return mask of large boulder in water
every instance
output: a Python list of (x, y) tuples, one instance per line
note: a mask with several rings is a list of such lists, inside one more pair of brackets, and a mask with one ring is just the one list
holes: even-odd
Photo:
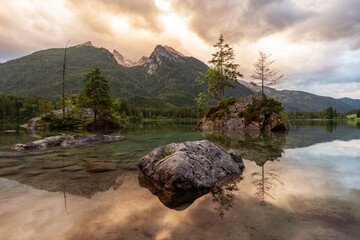
[(178, 191), (188, 191), (209, 189), (218, 186), (236, 177), (240, 177), (244, 168), (244, 164), (240, 155), (236, 150), (227, 150), (220, 146), (208, 140), (186, 142), (177, 144), (173, 143), (157, 148), (144, 157), (140, 159), (138, 166), (143, 173), (147, 177), (162, 190), (173, 192)]

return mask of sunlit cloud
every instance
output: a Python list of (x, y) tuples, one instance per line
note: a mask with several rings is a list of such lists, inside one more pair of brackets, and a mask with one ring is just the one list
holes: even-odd
[(156, 44), (169, 45), (188, 56), (194, 56), (207, 64), (214, 50), (213, 46), (221, 33), (234, 48), (237, 62), (241, 65), (239, 69), (248, 81), (259, 51), (270, 53), (276, 61), (273, 66), (285, 75), (284, 81), (277, 88), (309, 91), (317, 94), (338, 97), (349, 96), (355, 98), (360, 98), (358, 87), (360, 79), (359, 61), (360, 57), (360, 2), (356, 0), (343, 1), (340, 5), (338, 0), (325, 1), (321, 0), (279, 0), (273, 1), (253, 0), (239, 1), (235, 0), (213, 1), (173, 0), (136, 0), (132, 1), (120, 0), (113, 1), (107, 0), (46, 0), (32, 1), (20, 0), (16, 1), (4, 0), (0, 12), (0, 62), (23, 56), (35, 51), (48, 48), (63, 47), (68, 40), (72, 39), (71, 44), (79, 44), (90, 40), (94, 45), (112, 50), (116, 49), (128, 58), (135, 61), (142, 56), (149, 56)]

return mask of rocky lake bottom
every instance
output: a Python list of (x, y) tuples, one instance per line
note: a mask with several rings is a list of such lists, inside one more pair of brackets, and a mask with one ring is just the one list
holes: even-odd
[[(0, 239), (188, 239), (356, 239), (360, 239), (360, 124), (355, 122), (329, 121), (293, 121), (289, 133), (275, 133), (268, 135), (213, 131), (209, 132), (197, 132), (195, 124), (155, 123), (134, 125), (112, 134), (126, 136), (125, 140), (72, 148), (61, 148), (18, 152), (10, 149), (13, 144), (30, 142), (56, 133), (45, 133), (40, 136), (27, 134), (24, 130), (4, 131), (15, 128), (10, 125), (0, 125)], [(241, 153), (246, 167), (242, 177), (194, 198), (193, 202), (176, 209), (166, 207), (144, 178), (137, 166), (139, 159), (157, 147), (174, 142), (193, 141), (207, 139), (226, 147), (236, 149)]]

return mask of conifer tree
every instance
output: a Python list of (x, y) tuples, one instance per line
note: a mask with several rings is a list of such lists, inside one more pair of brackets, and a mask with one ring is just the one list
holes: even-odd
[(235, 55), (233, 49), (229, 44), (224, 42), (223, 34), (220, 34), (219, 41), (213, 46), (218, 50), (214, 53), (212, 58), (209, 62), (211, 66), (206, 73), (203, 73), (201, 77), (196, 80), (199, 84), (208, 83), (208, 88), (204, 92), (200, 93), (198, 100), (197, 98), (198, 103), (204, 102), (210, 98), (215, 98), (217, 97), (224, 101), (224, 92), (226, 88), (234, 88), (238, 77), (244, 77), (241, 73), (237, 71), (239, 65), (234, 63)]
[(84, 107), (91, 108), (94, 113), (94, 121), (95, 123), (98, 113), (109, 113), (112, 108), (112, 101), (110, 95), (110, 87), (106, 78), (102, 76), (100, 76), (101, 72), (99, 68), (95, 68), (92, 72), (87, 73), (85, 76), (84, 82), (88, 82), (87, 83), (83, 91), (79, 97), (79, 106)]

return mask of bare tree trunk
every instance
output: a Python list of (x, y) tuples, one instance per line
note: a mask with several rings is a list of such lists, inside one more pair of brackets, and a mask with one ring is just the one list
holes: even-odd
[(266, 164), (263, 164), (262, 167), (262, 192), (261, 201), (261, 205), (265, 205), (265, 185), (264, 170), (264, 165)]
[(224, 89), (223, 78), (221, 81), (221, 90), (222, 100), (224, 100)]
[(262, 82), (261, 99), (262, 98), (263, 100), (264, 96), (264, 58), (262, 58), (261, 74)]
[(62, 95), (63, 111), (62, 117), (64, 120), (65, 116), (65, 78), (66, 62), (66, 56), (67, 46), (70, 41), (70, 39), (66, 44), (65, 46), (64, 53), (63, 72), (62, 70)]

